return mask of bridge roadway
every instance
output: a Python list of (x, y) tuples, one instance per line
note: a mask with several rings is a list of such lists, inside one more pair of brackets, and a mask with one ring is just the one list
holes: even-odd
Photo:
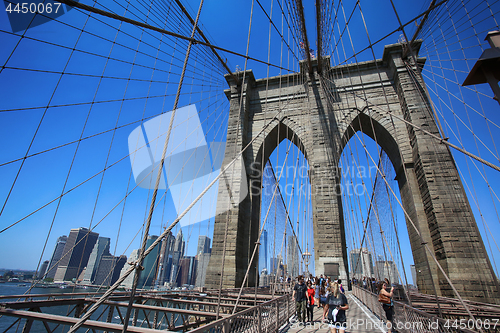
[[(347, 319), (347, 327), (346, 332), (367, 333), (387, 333), (387, 329), (384, 323), (378, 318), (350, 292), (346, 292), (349, 305), (349, 309), (346, 313)], [(322, 333), (326, 333), (330, 331), (327, 323), (321, 323), (323, 309), (321, 308), (315, 307), (313, 315), (313, 322), (309, 322), (304, 325), (300, 325), (293, 321), (279, 332), (294, 333), (298, 332), (303, 333), (309, 332)]]

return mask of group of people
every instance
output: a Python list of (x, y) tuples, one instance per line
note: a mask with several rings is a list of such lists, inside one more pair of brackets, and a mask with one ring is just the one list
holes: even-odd
[(369, 277), (364, 276), (363, 278), (359, 280), (355, 278), (352, 279), (352, 283), (353, 285), (357, 285), (372, 292), (376, 293), (379, 286), (379, 282), (375, 278)]
[(345, 331), (346, 316), (345, 311), (349, 309), (348, 301), (344, 293), (345, 291), (340, 280), (333, 281), (328, 277), (310, 277), (306, 280), (302, 275), (298, 277), (298, 282), (294, 287), (292, 296), (296, 302), (296, 311), (297, 319), (301, 325), (306, 325), (306, 322), (313, 322), (313, 311), (315, 306), (323, 308), (322, 315), (322, 322), (327, 322), (334, 333), (338, 330)]
[[(325, 276), (304, 278), (301, 274), (297, 279), (298, 283), (294, 286), (292, 296), (296, 303), (296, 315), (299, 325), (306, 325), (307, 322), (313, 322), (313, 311), (316, 306), (323, 309), (321, 322), (328, 322), (331, 332), (336, 333), (338, 329), (341, 332), (345, 332), (347, 318), (345, 313), (349, 306), (341, 280), (333, 280)], [(379, 302), (380, 301), (386, 314), (388, 328), (392, 326), (394, 308), (392, 299), (394, 290), (394, 286), (388, 292), (388, 289), (391, 285), (387, 279), (378, 283)]]

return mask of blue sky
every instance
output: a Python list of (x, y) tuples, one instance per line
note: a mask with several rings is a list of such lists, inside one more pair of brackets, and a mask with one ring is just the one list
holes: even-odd
[[(87, 15), (75, 9), (55, 20), (27, 29), (23, 38), (11, 32), (6, 13), (2, 9), (0, 17), (0, 62), (4, 67), (0, 73), (0, 200), (0, 205), (7, 201), (0, 218), (1, 229), (40, 209), (0, 235), (0, 254), (0, 267), (35, 269), (46, 243), (42, 261), (50, 258), (56, 239), (73, 228), (99, 224), (94, 231), (112, 239), (112, 253), (129, 255), (132, 250), (139, 247), (141, 228), (152, 193), (145, 189), (134, 190), (127, 196), (125, 205), (121, 200), (134, 186), (127, 144), (128, 135), (142, 122), (171, 109), (185, 50), (185, 43), (108, 19), (87, 19)], [(430, 26), (420, 54), (428, 59), (423, 74), (447, 134), (451, 141), (499, 165), (495, 144), (499, 129), (500, 117), (488, 86), (478, 86), (479, 94), (451, 82), (461, 83), (486, 44), (483, 40), (485, 33), (497, 26), (491, 15), (481, 9), (475, 19), (475, 33), (467, 25), (467, 20), (457, 16), (455, 28)], [(224, 141), (229, 104), (222, 91), (228, 87), (223, 77), (224, 70), (200, 51), (193, 51), (179, 106), (196, 103), (207, 139)], [(332, 62), (338, 64), (368, 46), (368, 37), (373, 43), (399, 27), (390, 1), (360, 1), (361, 11), (356, 8)], [(244, 54), (246, 50), (251, 1), (205, 1), (200, 18), (204, 31), (214, 44)], [(487, 177), (491, 189), (497, 189), (500, 181), (498, 174), (454, 152), (459, 167), (478, 205), (471, 203), (488, 251), (500, 260), (499, 253), (482, 222), (486, 222), (494, 235), (499, 233), (498, 200), (482, 179)], [(269, 24), (261, 8), (255, 3), (249, 49), (249, 56), (268, 61)], [(159, 234), (164, 226), (175, 220), (172, 198), (162, 192), (158, 200), (160, 204), (153, 218), (151, 234)], [(189, 244), (189, 255), (193, 255), (199, 234), (212, 235), (213, 219), (182, 229)], [(428, 5), (427, 1), (417, 5), (404, 1), (394, 1), (402, 22), (407, 22)], [(308, 36), (312, 49), (316, 50), (315, 9), (312, 1), (304, 1)], [(278, 33), (271, 27), (270, 62), (279, 66), (281, 49)], [(174, 31), (180, 27), (177, 17), (163, 23), (152, 13), (146, 22)], [(374, 56), (380, 59), (385, 44), (396, 43), (401, 33), (396, 32), (373, 47)], [(230, 69), (244, 68), (244, 58), (221, 52)], [(283, 52), (282, 67), (295, 71), (299, 68), (292, 52)], [(253, 70), (256, 78), (267, 77), (267, 66), (249, 61), (247, 68)], [(144, 20), (144, 14), (139, 13), (141, 2), (133, 2), (126, 16)], [(106, 1), (106, 9), (123, 15), (125, 9), (114, 2)], [(372, 49), (367, 49), (355, 57), (357, 61), (373, 60)], [(276, 0), (273, 5), (273, 16), (277, 28), (282, 28)], [(185, 1), (191, 14), (195, 17), (199, 1)], [(404, 218), (400, 210), (396, 216), (402, 231), (405, 227)], [(345, 12), (348, 17), (355, 4), (345, 1)], [(269, 76), (288, 73), (271, 66)], [(412, 259), (407, 245), (403, 250), (406, 264)], [(377, 157), (377, 150), (372, 141), (367, 150)], [(363, 156), (357, 163), (368, 166), (371, 162)], [(416, 28), (412, 22), (406, 30), (410, 36)], [(337, 36), (346, 24), (334, 27)], [(29, 246), (19, 246), (20, 235)], [(270, 13), (270, 3), (262, 2), (266, 11)], [(272, 160), (282, 161), (284, 156), (273, 155)], [(78, 185), (59, 201), (57, 197)], [(444, 15), (439, 21), (442, 25), (449, 21)], [(180, 29), (180, 34), (189, 35), (189, 29)], [(446, 34), (446, 42), (440, 41), (439, 34)], [(498, 12), (498, 4), (493, 4), (492, 13)], [(363, 149), (359, 142), (352, 149)], [(301, 51), (294, 45), (293, 54)], [(107, 166), (104, 178), (100, 172)], [(481, 116), (484, 109), (488, 120)], [(216, 198), (205, 198), (212, 203)]]

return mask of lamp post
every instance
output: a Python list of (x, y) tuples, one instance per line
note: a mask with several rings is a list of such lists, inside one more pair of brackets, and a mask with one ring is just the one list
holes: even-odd
[(495, 100), (500, 104), (500, 88), (498, 84), (500, 77), (500, 31), (492, 31), (487, 34), (487, 39), (491, 47), (485, 50), (475, 64), (462, 85), (464, 86), (473, 85), (484, 83), (488, 83), (493, 91)]

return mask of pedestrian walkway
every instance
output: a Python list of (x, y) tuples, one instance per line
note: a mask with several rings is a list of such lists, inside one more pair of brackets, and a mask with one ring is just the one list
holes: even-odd
[[(347, 323), (346, 332), (367, 333), (387, 333), (387, 330), (385, 326), (379, 319), (350, 292), (346, 292), (349, 305), (349, 310), (346, 311)], [(299, 324), (293, 320), (290, 323), (282, 332), (291, 333), (299, 332), (302, 333), (308, 332), (323, 333), (329, 332), (328, 323), (321, 323), (323, 309), (316, 307), (314, 311), (313, 322), (309, 322), (304, 325)]]

